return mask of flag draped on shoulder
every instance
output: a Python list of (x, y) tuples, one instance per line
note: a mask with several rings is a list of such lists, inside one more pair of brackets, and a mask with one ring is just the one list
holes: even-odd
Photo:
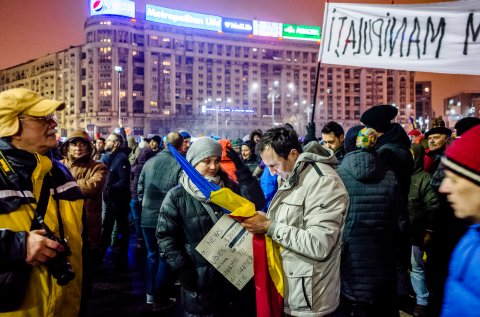
[[(271, 238), (265, 235), (254, 235), (253, 240), (254, 264), (254, 276), (256, 292), (257, 317), (280, 317), (283, 313), (283, 304), (284, 284), (283, 275), (280, 258), (280, 246), (274, 242)], [(169, 144), (168, 147), (183, 169), (186, 174), (205, 196), (209, 200), (222, 208), (232, 217), (239, 219), (247, 218), (256, 214), (255, 205), (251, 202), (227, 188), (222, 188), (210, 182), (199, 173), (174, 147)]]

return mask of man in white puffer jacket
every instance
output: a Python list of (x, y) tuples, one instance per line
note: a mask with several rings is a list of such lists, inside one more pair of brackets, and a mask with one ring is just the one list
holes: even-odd
[(243, 222), (244, 227), (254, 234), (266, 234), (281, 246), (281, 256), (285, 287), (284, 300), (284, 311), (287, 316), (328, 316), (334, 312), (339, 304), (340, 286), (340, 261), (341, 239), (346, 210), (348, 209), (349, 198), (344, 185), (332, 166), (338, 164), (332, 151), (328, 157), (303, 151), (296, 133), (292, 130), (281, 127), (271, 129), (264, 134), (260, 143), (260, 156), (272, 175), (277, 174), (280, 178), (280, 186), (270, 205), (266, 215), (260, 212)]

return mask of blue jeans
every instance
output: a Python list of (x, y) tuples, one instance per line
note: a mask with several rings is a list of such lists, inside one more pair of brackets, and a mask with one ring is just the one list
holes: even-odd
[(166, 299), (172, 284), (169, 275), (170, 274), (168, 265), (164, 259), (160, 258), (156, 235), (156, 228), (152, 227), (142, 227), (144, 239), (147, 251), (147, 294), (153, 295), (155, 300)]
[(137, 240), (143, 238), (141, 223), (141, 216), (142, 206), (138, 199), (138, 197), (134, 196), (132, 196), (130, 203), (130, 207), (134, 224), (135, 225), (136, 237)]
[(429, 292), (426, 285), (424, 264), (423, 257), (423, 251), (417, 246), (413, 245), (411, 255), (411, 263), (412, 269), (410, 274), (410, 278), (412, 286), (416, 294), (416, 304), (421, 305), (427, 306), (428, 302)]

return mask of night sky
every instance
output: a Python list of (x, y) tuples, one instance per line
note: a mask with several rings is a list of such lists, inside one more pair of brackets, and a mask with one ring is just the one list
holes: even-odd
[[(9, 67), (73, 46), (84, 44), (83, 26), (89, 10), (89, 0), (1, 0), (0, 21), (0, 70)], [(255, 19), (296, 24), (315, 25), (322, 26), (324, 2), (319, 0), (181, 0), (136, 0), (137, 11), (144, 11), (145, 2), (170, 8), (244, 19)], [(433, 80), (433, 85), (434, 109), (439, 114), (444, 98), (462, 91), (467, 92), (480, 91), (480, 76), (470, 76), (423, 73), (417, 73), (416, 80)], [(342, 0), (333, 2), (378, 3), (389, 4), (393, 1), (348, 1)], [(394, 4), (432, 2), (436, 1), (396, 0)]]

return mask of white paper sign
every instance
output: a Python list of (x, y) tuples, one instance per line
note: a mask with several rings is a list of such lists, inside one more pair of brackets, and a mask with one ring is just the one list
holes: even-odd
[(252, 241), (253, 235), (244, 229), (241, 224), (224, 214), (198, 245), (195, 249), (202, 255), (226, 278), (240, 291), (254, 275), (253, 266), (253, 254)]

